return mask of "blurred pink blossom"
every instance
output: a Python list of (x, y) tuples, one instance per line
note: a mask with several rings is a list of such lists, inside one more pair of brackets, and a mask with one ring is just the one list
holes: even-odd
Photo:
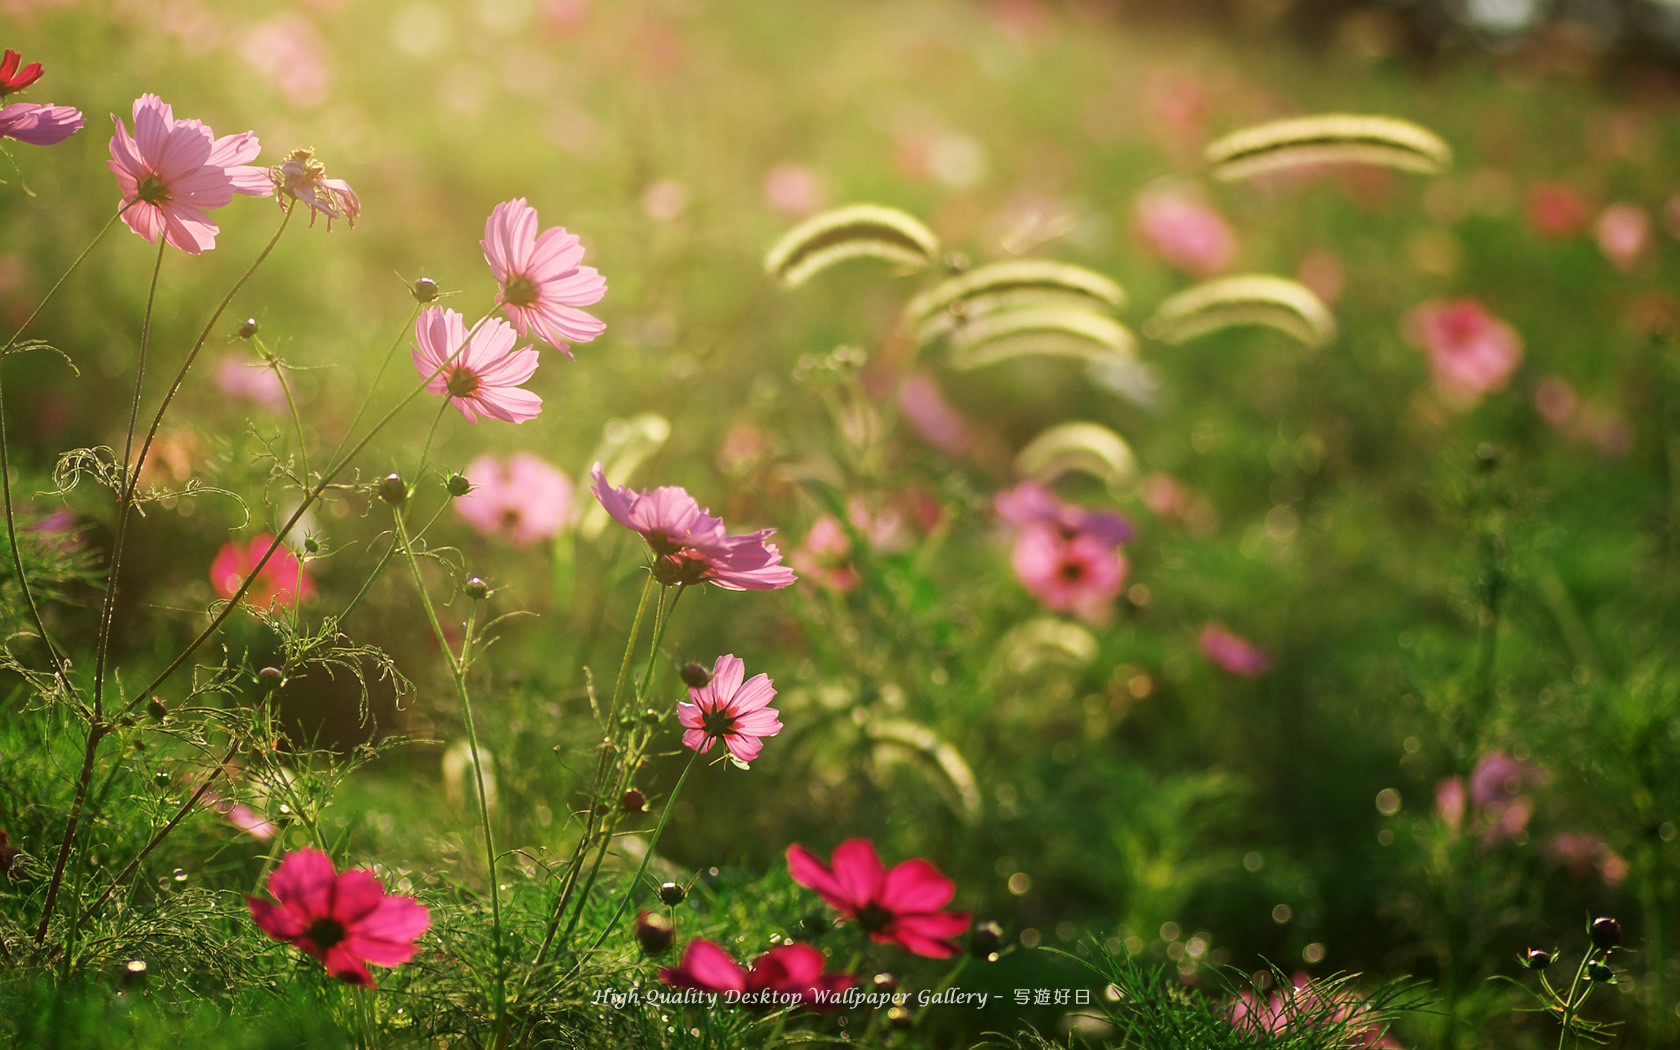
[(556, 536), (566, 526), (571, 512), (572, 486), (566, 475), (533, 452), (519, 452), (504, 460), (489, 454), (479, 456), (468, 464), (464, 472), (473, 489), (454, 501), (456, 512), (472, 527), (485, 536), (509, 538), (515, 547), (524, 547)]
[(269, 841), (278, 831), (277, 826), (260, 816), (248, 806), (218, 796), (207, 791), (200, 798), (201, 803), (221, 814), (236, 828), (261, 841)]
[(1424, 303), (1407, 312), (1401, 327), (1409, 342), (1428, 352), (1436, 387), (1451, 400), (1472, 404), (1485, 393), (1503, 388), (1523, 357), (1522, 339), (1511, 326), (1493, 316), (1475, 299), (1467, 298), (1452, 302), (1434, 301)]
[(1200, 649), (1209, 661), (1229, 673), (1244, 677), (1255, 677), (1265, 672), (1270, 666), (1270, 659), (1266, 651), (1230, 631), (1218, 622), (1208, 622), (1203, 628), (1198, 639)]
[(1625, 202), (1609, 205), (1599, 216), (1594, 225), (1594, 236), (1600, 250), (1611, 263), (1621, 270), (1630, 270), (1651, 245), (1651, 220), (1649, 214), (1639, 206)]
[(1019, 526), (1049, 524), (1070, 539), (1077, 533), (1086, 533), (1112, 546), (1131, 541), (1135, 536), (1135, 529), (1124, 517), (1114, 512), (1093, 510), (1079, 505), (1063, 502), (1044, 484), (1029, 480), (1020, 483), (1015, 488), (998, 493), (994, 498), (994, 507), (1003, 520)]
[(1528, 192), (1526, 203), (1526, 217), (1531, 227), (1544, 236), (1555, 238), (1565, 238), (1577, 235), (1584, 231), (1591, 220), (1591, 206), (1587, 198), (1571, 185), (1560, 181), (1535, 184)]
[(763, 190), (766, 203), (772, 210), (793, 216), (803, 216), (820, 208), (826, 199), (826, 190), (820, 177), (811, 168), (800, 164), (784, 162), (773, 166), (766, 174)]
[(109, 144), (109, 168), (117, 178), (125, 207), (121, 218), (136, 233), (154, 244), (160, 235), (173, 247), (193, 255), (213, 248), (219, 228), (204, 212), (227, 205), (235, 193), (267, 197), (274, 189), (268, 170), (247, 164), (260, 153), (260, 143), (252, 131), (215, 138), (210, 128), (197, 120), (173, 118), (172, 108), (155, 95), (147, 94), (135, 100), (132, 109), (135, 130), (132, 138), (120, 119), (112, 115), (115, 132)]
[(230, 352), (221, 356), (215, 376), (216, 385), (221, 392), (231, 398), (247, 400), (271, 410), (281, 411), (287, 408), (286, 394), (280, 378), (269, 365), (251, 360), (247, 356), (236, 352)]
[(1207, 124), (1212, 108), (1210, 95), (1193, 73), (1183, 69), (1153, 71), (1148, 77), (1145, 89), (1145, 99), (1149, 114), (1154, 123), (1173, 139), (1200, 144), (1207, 139)]
[(852, 540), (843, 523), (833, 514), (824, 514), (813, 523), (802, 544), (789, 554), (789, 562), (805, 580), (825, 589), (844, 592), (855, 588), (859, 581), (858, 573), (851, 563)]
[(1441, 779), (1436, 785), (1435, 795), (1437, 813), (1455, 836), (1462, 826), (1466, 810), (1466, 798), (1463, 778), (1455, 776)]
[(1383, 1031), (1383, 1024), (1374, 1021), (1360, 1028), (1357, 1022), (1371, 1011), (1352, 989), (1341, 987), (1328, 989), (1301, 972), (1293, 976), (1291, 988), (1272, 993), (1263, 1003), (1255, 990), (1246, 989), (1230, 1004), (1228, 1016), (1233, 1027), (1248, 1030), (1263, 1041), (1266, 1036), (1302, 1032), (1327, 1022), (1352, 1022), (1347, 1033), (1348, 1042), (1339, 1044), (1354, 1050), (1400, 1050), (1401, 1044)]
[(1135, 215), (1137, 230), (1163, 260), (1197, 277), (1209, 277), (1227, 268), (1234, 260), (1237, 246), (1234, 232), (1222, 216), (1206, 204), (1181, 196), (1159, 193), (1143, 197), (1137, 202)]
[(966, 454), (974, 445), (974, 433), (971, 423), (945, 399), (936, 379), (926, 371), (917, 371), (906, 377), (899, 388), (899, 408), (903, 416), (924, 440), (943, 453), (954, 457)]
[(1564, 832), (1553, 835), (1546, 844), (1545, 851), (1548, 860), (1564, 868), (1572, 875), (1579, 878), (1596, 869), (1601, 879), (1609, 886), (1617, 886), (1625, 879), (1628, 872), (1627, 862), (1601, 839), (1591, 834), (1576, 832)]
[(668, 222), (677, 218), (686, 209), (690, 195), (686, 185), (674, 179), (658, 179), (649, 185), (643, 195), (641, 201), (644, 214), (655, 221)]
[(1190, 505), (1191, 492), (1172, 476), (1162, 473), (1153, 473), (1143, 478), (1139, 484), (1139, 495), (1145, 505), (1155, 514), (1164, 518), (1178, 518), (1183, 516)]
[(1091, 622), (1100, 622), (1108, 616), (1110, 603), (1121, 591), (1129, 565), (1112, 542), (1091, 533), (1077, 532), (1070, 534), (1048, 522), (1039, 522), (1023, 528), (1014, 545), (1011, 564), (1021, 584), (1052, 611), (1071, 613)]
[(1485, 843), (1491, 843), (1504, 839), (1515, 839), (1523, 833), (1533, 813), (1534, 803), (1525, 792), (1527, 788), (1543, 784), (1549, 779), (1543, 769), (1500, 752), (1490, 752), (1479, 761), (1468, 780), (1468, 796)]
[[(314, 595), (315, 585), (306, 565), (282, 544), (275, 549), (257, 573), (243, 600), (265, 611), (292, 607), (300, 598), (306, 601)], [(247, 543), (232, 540), (220, 549), (210, 568), (210, 578), (216, 594), (223, 599), (232, 599), (245, 579), (274, 542), (273, 533), (259, 533)]]
[(1567, 381), (1554, 375), (1548, 375), (1541, 378), (1535, 387), (1533, 397), (1536, 409), (1545, 421), (1554, 427), (1562, 428), (1574, 415), (1578, 402), (1574, 389)]
[(1340, 297), (1345, 287), (1347, 273), (1338, 255), (1326, 249), (1315, 249), (1304, 256), (1297, 270), (1297, 279), (1327, 304), (1334, 304)]
[(328, 64), (325, 44), (314, 22), (301, 12), (287, 11), (273, 16), (250, 27), (240, 47), (240, 53), (259, 79), (267, 82), (292, 106), (299, 109), (311, 109), (326, 101), (330, 94), (332, 76)]

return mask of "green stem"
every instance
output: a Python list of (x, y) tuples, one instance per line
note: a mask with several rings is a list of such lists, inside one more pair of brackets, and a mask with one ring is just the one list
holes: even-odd
[(652, 858), (664, 828), (674, 807), (675, 801), (692, 769), (701, 755), (699, 751), (695, 749), (661, 811), (660, 819), (649, 841), (640, 865), (615, 910), (602, 929), (600, 934), (588, 951), (592, 953), (599, 948), (615, 927), (629, 903), (633, 898)]

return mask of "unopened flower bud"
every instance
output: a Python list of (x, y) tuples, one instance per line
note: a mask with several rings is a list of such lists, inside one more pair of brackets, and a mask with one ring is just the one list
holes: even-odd
[(704, 688), (710, 681), (710, 673), (704, 666), (697, 662), (688, 662), (683, 665), (680, 671), (680, 677), (685, 684), (692, 688)]
[(668, 950), (674, 942), (675, 936), (674, 924), (668, 916), (652, 910), (644, 910), (637, 915), (634, 922), (634, 932), (643, 952), (648, 955), (658, 955)]
[(1612, 984), (1616, 982), (1614, 972), (1608, 964), (1600, 960), (1593, 960), (1587, 964), (1586, 973), (1590, 980), (1594, 982)]
[(606, 816), (610, 811), (608, 804), (603, 802), (596, 805), (594, 811), (597, 816)]
[(686, 900), (686, 889), (681, 885), (674, 882), (664, 882), (658, 890), (659, 899), (668, 906), (674, 907)]
[(479, 577), (473, 575), (464, 586), (464, 592), (468, 598), (474, 601), (484, 600), (490, 592), (487, 583)]
[(643, 724), (650, 727), (658, 725), (662, 719), (661, 713), (651, 708), (644, 711), (642, 718)]
[(304, 549), (306, 553), (311, 554), (319, 553), (321, 547), (320, 542), (316, 537), (311, 535), (306, 537), (304, 541)]
[(459, 498), (467, 495), (472, 489), (472, 485), (464, 474), (460, 472), (452, 472), (446, 479), (446, 490), (450, 496)]
[(273, 688), (279, 685), (284, 677), (284, 673), (279, 667), (267, 666), (258, 671), (257, 676), (261, 685), (267, 688)]
[(1540, 948), (1528, 948), (1519, 959), (1525, 968), (1537, 971), (1544, 970), (1552, 961), (1552, 953)]
[(392, 473), (380, 481), (376, 488), (379, 499), (392, 506), (401, 506), (407, 500), (407, 487), (399, 474)]
[(624, 792), (621, 801), (623, 811), (630, 814), (636, 814), (644, 812), (646, 808), (646, 797), (639, 789), (631, 788)]
[(257, 333), (258, 327), (258, 322), (256, 318), (252, 317), (246, 319), (240, 327), (237, 332), (238, 337), (242, 339), (250, 339)]
[(143, 985), (148, 975), (148, 965), (145, 959), (134, 958), (129, 960), (124, 964), (120, 976), (120, 984), (124, 989), (128, 989)]
[(427, 304), (435, 301), (440, 295), (439, 287), (436, 281), (428, 277), (421, 277), (413, 282), (411, 286), (411, 293), (417, 302)]
[(871, 980), (872, 991), (883, 993), (891, 993), (896, 991), (900, 985), (897, 977), (889, 972), (882, 971), (874, 974)]
[(912, 1027), (914, 1023), (914, 1013), (905, 1006), (894, 1006), (889, 1009), (887, 1014), (888, 1022), (895, 1027), (906, 1029)]
[(1589, 927), (1589, 931), (1593, 944), (1600, 949), (1609, 949), (1621, 944), (1621, 928), (1618, 920), (1607, 916), (1593, 919)]
[(996, 921), (989, 920), (976, 924), (971, 931), (969, 941), (970, 955), (982, 959), (995, 959), (997, 952), (1003, 941), (1004, 933), (1002, 925)]
[(161, 721), (168, 715), (168, 710), (166, 705), (160, 697), (152, 696), (148, 703), (148, 712), (153, 719)]

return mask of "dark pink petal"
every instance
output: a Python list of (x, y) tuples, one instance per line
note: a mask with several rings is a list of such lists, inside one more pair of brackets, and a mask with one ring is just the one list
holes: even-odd
[(374, 979), (363, 962), (350, 948), (350, 942), (346, 941), (327, 951), (322, 959), (324, 967), (333, 977), (350, 984), (371, 988), (376, 987)]
[(376, 909), (386, 896), (386, 891), (374, 874), (368, 871), (359, 869), (345, 872), (338, 877), (331, 901), (331, 916), (350, 928)]
[(926, 859), (917, 858), (902, 862), (888, 872), (878, 900), (883, 906), (896, 913), (937, 911), (950, 901), (955, 894), (955, 884)]
[(354, 928), (348, 941), (352, 951), (368, 962), (384, 966), (393, 966), (409, 961), (417, 949), (417, 941), (429, 928), (429, 910), (410, 897), (387, 896)]
[(755, 972), (773, 964), (780, 972), (775, 983), (770, 985), (778, 990), (793, 991), (803, 991), (821, 978), (825, 960), (823, 954), (817, 949), (807, 944), (786, 944), (773, 949), (757, 962), (754, 968)]
[(671, 986), (710, 991), (740, 991), (746, 988), (746, 973), (718, 946), (704, 939), (696, 938), (689, 943), (678, 968), (662, 968), (660, 972), (661, 979)]
[(323, 852), (307, 847), (286, 855), (269, 878), (268, 887), (270, 893), (283, 904), (316, 917), (327, 916), (332, 892), (337, 882), (337, 876), (330, 858)]
[(254, 922), (270, 937), (279, 940), (292, 941), (302, 936), (305, 926), (298, 918), (290, 912), (269, 902), (252, 897), (246, 897)]
[(830, 905), (848, 917), (854, 916), (857, 903), (849, 895), (830, 869), (797, 843), (788, 847), (785, 854), (792, 879), (798, 884), (816, 892)]
[(933, 939), (947, 939), (960, 935), (969, 928), (971, 917), (969, 912), (933, 912), (924, 914), (900, 914), (895, 917), (894, 926), (901, 933), (907, 932), (922, 937)]
[(859, 905), (877, 898), (882, 888), (884, 877), (883, 866), (870, 841), (860, 838), (848, 839), (836, 847), (832, 859), (832, 868), (835, 878), (848, 898)]

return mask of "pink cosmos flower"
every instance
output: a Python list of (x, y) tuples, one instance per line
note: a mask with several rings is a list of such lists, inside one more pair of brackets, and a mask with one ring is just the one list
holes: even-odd
[(454, 500), (456, 512), (470, 525), (484, 536), (509, 538), (517, 548), (555, 537), (566, 525), (571, 514), (572, 485), (565, 475), (542, 458), (530, 452), (519, 452), (505, 460), (486, 454), (471, 461), (464, 472), (473, 487), (468, 494)]
[(1468, 786), (1454, 777), (1451, 784), (1445, 781), (1437, 787), (1437, 805), (1449, 826), (1456, 832), (1466, 807), (1466, 795), (1473, 814), (1472, 830), (1479, 828), (1485, 845), (1516, 838), (1524, 832), (1533, 814), (1534, 802), (1524, 791), (1528, 787), (1545, 783), (1547, 778), (1544, 769), (1494, 751), (1480, 760), (1468, 780)]
[(327, 49), (320, 32), (310, 17), (298, 12), (284, 12), (251, 26), (240, 47), (240, 53), (257, 78), (269, 84), (294, 108), (310, 109), (326, 101), (331, 93), (332, 74), (327, 59)]
[(1022, 585), (1048, 608), (1057, 612), (1070, 612), (1092, 622), (1099, 622), (1106, 616), (1109, 604), (1120, 592), (1129, 567), (1127, 560), (1116, 550), (1113, 542), (1089, 532), (1067, 532), (1049, 523), (1037, 523), (1022, 530), (1015, 542), (1012, 555), (1012, 566)]
[(416, 943), (429, 927), (429, 911), (412, 897), (389, 895), (372, 871), (353, 870), (338, 874), (326, 853), (306, 848), (286, 854), (268, 881), (268, 889), (278, 905), (252, 897), (246, 898), (255, 923), (272, 938), (286, 941), (320, 961), (332, 976), (349, 983), (373, 988), (374, 982), (366, 964), (390, 967), (409, 961), (416, 951)]
[(918, 858), (905, 861), (887, 871), (869, 840), (854, 838), (841, 843), (833, 853), (832, 866), (824, 864), (798, 844), (790, 845), (785, 853), (793, 881), (816, 892), (845, 919), (855, 920), (878, 943), (897, 943), (916, 954), (934, 958), (948, 958), (958, 951), (951, 939), (968, 929), (971, 916), (966, 912), (940, 911), (955, 895), (955, 884), (927, 860)]
[(689, 689), (691, 703), (678, 704), (679, 723), (687, 729), (682, 738), (683, 745), (704, 754), (720, 739), (735, 759), (744, 763), (754, 760), (762, 749), (761, 737), (778, 735), (782, 727), (776, 710), (768, 706), (776, 694), (768, 674), (761, 673), (744, 682), (744, 662), (737, 657), (727, 654), (717, 658), (706, 686)]
[[(244, 599), (259, 609), (271, 611), (277, 606), (290, 608), (298, 599), (307, 600), (313, 596), (315, 587), (306, 566), (283, 545), (277, 549), (260, 571)], [(245, 579), (274, 541), (273, 534), (262, 533), (253, 537), (247, 545), (234, 540), (221, 548), (211, 565), (210, 577), (217, 595), (224, 600), (231, 600)]]
[(126, 207), (121, 219), (136, 233), (153, 243), (161, 233), (169, 244), (192, 255), (213, 248), (219, 228), (204, 212), (227, 205), (235, 192), (261, 197), (273, 191), (267, 170), (247, 164), (260, 153), (260, 143), (253, 132), (215, 138), (210, 128), (196, 120), (174, 120), (171, 107), (149, 93), (136, 100), (132, 110), (135, 129), (133, 137), (114, 114), (115, 133), (110, 141), (108, 166), (117, 178)]
[(13, 49), (5, 49), (3, 58), (0, 58), (0, 98), (22, 90), (41, 78), (44, 70), (39, 62), (32, 62), (19, 69), (21, 54)]
[(859, 581), (858, 573), (851, 563), (852, 540), (843, 523), (833, 514), (825, 514), (815, 521), (806, 536), (803, 545), (791, 553), (790, 560), (803, 578), (825, 589), (844, 592), (855, 588)]
[(1624, 881), (1628, 872), (1627, 862), (1601, 839), (1588, 833), (1564, 832), (1552, 836), (1546, 844), (1545, 851), (1548, 860), (1564, 868), (1573, 876), (1579, 878), (1596, 869), (1604, 883), (1613, 887)]
[(900, 386), (898, 401), (900, 413), (920, 436), (935, 448), (949, 456), (963, 456), (973, 448), (975, 441), (974, 427), (944, 396), (935, 378), (927, 372), (919, 371), (907, 377)]
[(1269, 656), (1265, 651), (1231, 632), (1218, 622), (1208, 622), (1199, 635), (1199, 646), (1208, 660), (1229, 673), (1245, 677), (1259, 676), (1270, 667)]
[(538, 233), (538, 214), (522, 197), (498, 204), (489, 216), (481, 246), (500, 288), (497, 300), (522, 337), (534, 333), (570, 358), (569, 342), (589, 342), (604, 331), (604, 323), (579, 308), (601, 300), (607, 284), (595, 268), (580, 265), (584, 252), (577, 236), (558, 226)]
[(1308, 1031), (1328, 1024), (1352, 1021), (1347, 1031), (1349, 1041), (1339, 1045), (1366, 1050), (1400, 1050), (1401, 1044), (1383, 1031), (1383, 1024), (1375, 1021), (1360, 1027), (1358, 1021), (1371, 1010), (1353, 990), (1344, 986), (1328, 986), (1315, 981), (1305, 974), (1295, 974), (1291, 989), (1271, 994), (1263, 1004), (1254, 990), (1245, 990), (1231, 1003), (1228, 1016), (1233, 1027), (1247, 1030), (1258, 1036)]
[(1571, 420), (1578, 405), (1578, 398), (1572, 386), (1565, 380), (1554, 375), (1548, 375), (1541, 378), (1534, 388), (1533, 399), (1536, 409), (1546, 422), (1556, 428), (1561, 428)]
[(207, 791), (201, 798), (201, 803), (223, 815), (231, 825), (261, 841), (269, 841), (278, 831), (277, 826), (259, 815), (248, 806), (218, 796)]
[(528, 346), (514, 351), (517, 335), (513, 327), (498, 319), (485, 318), (469, 333), (458, 312), (434, 306), (423, 311), (415, 323), (416, 345), (411, 358), (422, 377), (430, 377), (426, 389), (432, 394), (447, 394), (469, 423), (477, 424), (481, 416), (518, 424), (535, 417), (541, 412), (541, 396), (518, 386), (530, 379), (537, 367), (540, 355)]
[(1129, 521), (1117, 513), (1094, 510), (1059, 500), (1048, 487), (1039, 482), (1028, 480), (1020, 483), (1013, 489), (1001, 492), (994, 498), (994, 506), (1001, 518), (1017, 525), (1050, 524), (1070, 539), (1076, 533), (1085, 533), (1111, 545), (1129, 542), (1135, 537), (1135, 531)]
[(615, 520), (643, 536), (656, 558), (655, 577), (665, 586), (687, 586), (709, 581), (728, 590), (777, 589), (791, 585), (796, 578), (791, 568), (782, 565), (778, 547), (765, 541), (773, 529), (740, 536), (727, 536), (722, 520), (711, 516), (682, 487), (670, 486), (639, 492), (607, 484), (601, 464), (592, 467), (592, 493)]
[(1650, 215), (1638, 205), (1627, 203), (1617, 203), (1609, 206), (1600, 214), (1594, 225), (1594, 236), (1602, 254), (1614, 265), (1623, 271), (1631, 269), (1650, 246), (1652, 238)]
[(763, 188), (765, 201), (773, 210), (793, 216), (800, 216), (811, 213), (821, 206), (826, 194), (821, 178), (809, 167), (794, 163), (780, 163), (771, 168), (766, 175)]
[(284, 410), (287, 404), (285, 391), (280, 379), (271, 368), (237, 353), (228, 353), (221, 358), (215, 376), (215, 381), (219, 390), (230, 397), (248, 400), (274, 411)]
[(1476, 300), (1468, 298), (1452, 302), (1429, 301), (1408, 312), (1401, 325), (1408, 340), (1428, 353), (1436, 387), (1453, 400), (1471, 404), (1487, 392), (1504, 388), (1523, 356), (1522, 339), (1512, 327), (1494, 317)]
[(288, 208), (287, 199), (301, 202), (311, 209), (310, 221), (311, 227), (319, 214), (327, 215), (329, 233), (333, 218), (344, 218), (352, 229), (360, 211), (360, 199), (345, 180), (326, 177), (324, 164), (316, 158), (311, 148), (299, 148), (288, 153), (283, 162), (269, 171), (273, 188), (282, 209)]
[(798, 996), (805, 1005), (825, 1009), (820, 1000), (852, 986), (856, 980), (847, 974), (823, 974), (825, 960), (821, 951), (807, 944), (790, 943), (776, 947), (758, 958), (749, 970), (745, 970), (717, 945), (697, 937), (689, 942), (679, 966), (660, 968), (660, 979), (673, 987), (720, 993), (735, 993), (740, 1002), (750, 1005), (777, 1005), (774, 1001), (760, 1001), (759, 996), (767, 992)]
[(1163, 260), (1197, 277), (1209, 277), (1227, 268), (1235, 257), (1237, 245), (1234, 232), (1221, 215), (1203, 203), (1171, 194), (1154, 194), (1138, 200), (1136, 211), (1137, 230)]
[(1466, 809), (1466, 799), (1463, 779), (1457, 776), (1442, 779), (1436, 786), (1435, 795), (1437, 813), (1455, 837), (1462, 824)]
[(71, 106), (57, 106), (49, 104), (16, 103), (0, 108), (0, 138), (13, 138), (32, 145), (52, 145), (62, 142), (84, 125), (84, 118), (80, 111)]

